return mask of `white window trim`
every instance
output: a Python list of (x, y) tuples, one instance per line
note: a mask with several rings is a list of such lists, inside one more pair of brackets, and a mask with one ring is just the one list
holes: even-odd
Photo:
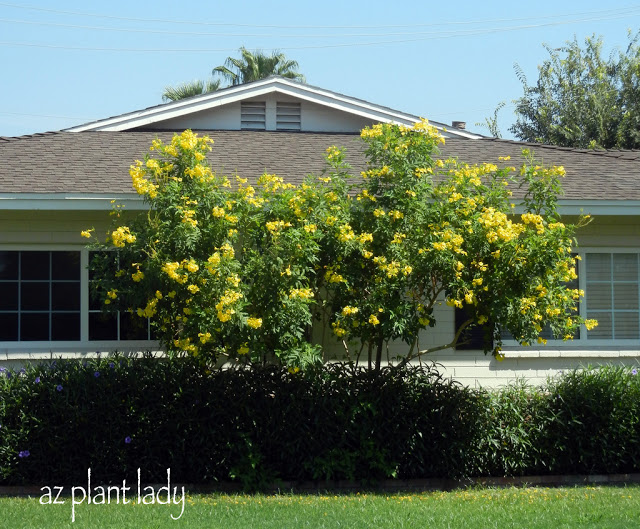
[(80, 290), (81, 294), (80, 305), (80, 340), (76, 341), (0, 341), (0, 354), (6, 354), (9, 359), (17, 359), (29, 357), (29, 353), (51, 353), (51, 355), (68, 353), (109, 352), (115, 351), (128, 352), (151, 351), (160, 352), (159, 342), (151, 340), (111, 340), (89, 341), (89, 273), (88, 269), (89, 259), (89, 250), (84, 246), (69, 244), (53, 244), (47, 245), (39, 244), (27, 245), (8, 244), (0, 246), (0, 250), (5, 251), (80, 251)]
[[(513, 351), (518, 350), (524, 352), (528, 351), (532, 352), (557, 349), (566, 350), (578, 349), (583, 350), (589, 350), (598, 349), (604, 351), (608, 348), (616, 350), (621, 349), (640, 350), (640, 339), (588, 339), (586, 326), (582, 325), (580, 329), (580, 338), (566, 341), (559, 339), (548, 339), (546, 346), (538, 343), (527, 346), (523, 346), (514, 340), (503, 340), (503, 349)], [(584, 291), (585, 295), (579, 304), (579, 315), (586, 315), (586, 301), (588, 294), (586, 286), (586, 262), (585, 253), (605, 253), (609, 254), (620, 253), (637, 253), (640, 263), (640, 248), (634, 247), (581, 247), (571, 251), (581, 257), (577, 262), (578, 272), (578, 288)], [(639, 267), (639, 285), (640, 283), (640, 265)]]

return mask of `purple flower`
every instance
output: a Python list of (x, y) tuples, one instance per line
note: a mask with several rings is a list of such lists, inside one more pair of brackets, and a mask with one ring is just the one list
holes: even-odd
[(109, 363), (109, 368), (113, 369), (115, 368), (115, 364), (112, 362)]
[(5, 372), (6, 370), (6, 368), (2, 367), (0, 367), (0, 372)]
[(63, 390), (63, 386), (61, 385), (57, 385), (56, 389), (59, 393), (60, 392)]
[(634, 368), (633, 370), (632, 368), (631, 374), (633, 375), (637, 375), (638, 372), (636, 368)]
[(20, 451), (18, 455), (21, 458), (26, 458), (30, 456), (30, 452), (27, 450), (23, 451)]
[(124, 440), (125, 444), (130, 444), (132, 440), (132, 438), (130, 436), (126, 436)]
[(42, 381), (41, 380), (39, 376), (35, 378), (35, 383), (38, 384)]
[(95, 372), (94, 373), (94, 377), (96, 378), (100, 377), (100, 373), (101, 372), (97, 371)]
[(20, 370), (20, 374), (25, 374), (26, 372), (25, 368), (21, 368)]

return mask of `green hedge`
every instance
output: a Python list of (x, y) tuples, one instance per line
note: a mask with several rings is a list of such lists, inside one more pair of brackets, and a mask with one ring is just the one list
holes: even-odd
[(640, 381), (635, 370), (613, 367), (570, 372), (538, 389), (519, 383), (495, 392), (473, 390), (441, 377), (433, 366), (371, 371), (334, 363), (295, 374), (275, 366), (205, 372), (190, 359), (133, 359), (113, 357), (83, 362), (61, 361), (0, 373), (0, 484), (72, 485), (86, 481), (87, 467), (100, 483), (121, 483), (123, 479), (133, 480), (139, 467), (146, 482), (166, 482), (166, 468), (172, 468), (172, 481), (194, 483), (237, 480), (247, 489), (257, 489), (282, 480), (355, 480), (370, 485), (383, 478), (457, 478), (474, 475), (518, 475), (556, 473), (604, 473), (637, 472), (640, 468)]

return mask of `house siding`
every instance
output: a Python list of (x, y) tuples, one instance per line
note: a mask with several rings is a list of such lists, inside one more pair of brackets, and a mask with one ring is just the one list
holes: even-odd
[[(505, 347), (505, 358), (501, 363), (479, 351), (459, 351), (445, 350), (426, 356), (424, 360), (437, 362), (443, 375), (470, 386), (494, 387), (506, 384), (517, 378), (525, 378), (532, 384), (539, 384), (560, 372), (588, 365), (610, 364), (636, 366), (640, 363), (640, 341), (637, 346), (613, 347), (579, 347), (553, 345), (527, 348)], [(80, 231), (92, 227), (100, 234), (106, 234), (110, 223), (108, 214), (103, 211), (6, 211), (0, 211), (0, 250), (74, 248), (82, 249), (87, 241), (80, 236)], [(640, 250), (640, 217), (597, 217), (588, 225), (580, 229), (578, 234), (580, 248), (626, 248)], [(36, 361), (58, 357), (83, 357), (90, 352), (53, 347), (48, 351), (21, 348), (21, 351), (0, 348), (0, 366), (16, 366), (27, 361)], [(436, 308), (437, 327), (423, 331), (419, 342), (421, 349), (448, 343), (454, 335), (454, 310), (443, 304)], [(332, 336), (326, 325), (314, 328), (314, 341), (323, 345), (328, 361), (344, 358), (343, 345)], [(403, 354), (407, 346), (399, 341), (389, 345), (388, 354), (392, 357)]]

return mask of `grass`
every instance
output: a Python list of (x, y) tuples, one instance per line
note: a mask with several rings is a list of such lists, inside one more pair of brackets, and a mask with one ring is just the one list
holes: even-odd
[(148, 528), (159, 529), (180, 527), (237, 529), (250, 527), (261, 528), (402, 528), (427, 527), (431, 529), (471, 527), (485, 528), (500, 527), (533, 529), (538, 528), (640, 528), (640, 486), (630, 486), (625, 488), (610, 487), (475, 489), (450, 492), (432, 492), (409, 494), (295, 495), (188, 495), (183, 515), (177, 522), (170, 518), (180, 514), (181, 505), (144, 505), (140, 504), (80, 505), (76, 508), (76, 522), (71, 523), (71, 499), (66, 496), (64, 505), (41, 505), (38, 498), (0, 498), (0, 528), (15, 529), (62, 528)]

